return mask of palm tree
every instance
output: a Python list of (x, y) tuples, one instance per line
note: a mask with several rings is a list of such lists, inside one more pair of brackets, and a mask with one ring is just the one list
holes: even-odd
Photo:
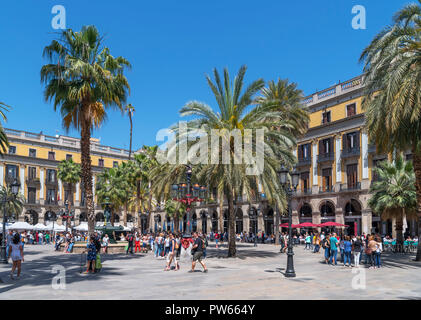
[[(1, 123), (0, 124), (0, 155), (2, 155), (6, 152), (9, 145), (8, 139), (3, 127)], [(7, 121), (7, 116), (6, 118), (5, 112), (9, 111), (10, 110), (10, 106), (7, 105), (2, 102), (0, 102), (0, 117), (4, 120), (2, 121)]]
[(4, 210), (5, 208), (8, 216), (9, 217), (13, 217), (17, 220), (19, 216), (22, 212), (25, 201), (25, 197), (20, 193), (16, 195), (13, 194), (10, 187), (1, 186), (0, 189), (0, 198), (3, 199), (7, 199), (7, 201), (5, 202), (1, 202), (0, 205), (0, 209), (3, 214)]
[(70, 199), (68, 199), (71, 203), (73, 200), (73, 186), (80, 181), (81, 173), (81, 166), (73, 161), (72, 159), (68, 159), (70, 160), (65, 160), (61, 161), (58, 167), (58, 172), (57, 174), (59, 179), (67, 185), (69, 191)]
[(109, 48), (103, 46), (103, 40), (95, 26), (84, 26), (79, 33), (70, 29), (63, 31), (61, 39), (52, 41), (44, 50), (44, 57), (48, 58), (51, 63), (43, 66), (41, 70), (41, 81), (46, 85), (44, 93), (46, 101), (53, 101), (54, 109), (59, 108), (63, 119), (63, 127), (67, 130), (72, 127), (81, 132), (81, 152), (82, 182), (85, 193), (88, 213), (88, 226), (90, 235), (94, 230), (95, 220), (92, 186), (92, 175), (90, 151), (90, 141), (92, 129), (101, 127), (106, 118), (106, 111), (111, 107), (116, 108), (123, 112), (122, 104), (126, 101), (129, 88), (128, 82), (123, 73), (126, 67), (130, 67), (129, 62), (122, 57), (112, 57)]
[(374, 212), (379, 213), (383, 220), (396, 219), (397, 244), (403, 245), (403, 217), (416, 218), (416, 201), (415, 178), (412, 162), (409, 161), (405, 162), (400, 154), (393, 163), (385, 161), (378, 166), (380, 167), (373, 169), (378, 179), (374, 181), (370, 189), (372, 196), (368, 203)]
[[(282, 80), (278, 79), (277, 83), (273, 80), (269, 81), (267, 86), (261, 90), (261, 96), (256, 99), (258, 103), (263, 106), (273, 106), (273, 109), (281, 112), (292, 124), (290, 131), (296, 137), (304, 134), (307, 130), (309, 117), (307, 108), (302, 104), (303, 92), (296, 87), (299, 86), (295, 83), (291, 83), (286, 79)], [(280, 210), (275, 210), (275, 244), (279, 246), (279, 232)]]
[(125, 113), (126, 111), (129, 117), (130, 123), (130, 137), (129, 154), (129, 161), (131, 160), (132, 146), (132, 131), (133, 127), (132, 118), (133, 114), (135, 111), (135, 107), (130, 104), (128, 104), (125, 108)]
[[(366, 128), (370, 139), (376, 142), (377, 147), (380, 152), (391, 152), (395, 150), (401, 151), (411, 149), (413, 154), (413, 162), (415, 174), (415, 182), (417, 197), (417, 213), (421, 218), (421, 84), (421, 0), (417, 3), (409, 4), (395, 14), (393, 25), (387, 27), (376, 36), (367, 48), (363, 51), (360, 60), (365, 63), (364, 70), (366, 74), (364, 82), (365, 86), (365, 97), (362, 106), (366, 116)], [(416, 260), (421, 261), (421, 241), (418, 247)], [(421, 235), (421, 224), (418, 231)]]
[(121, 169), (117, 168), (110, 168), (103, 171), (98, 177), (96, 185), (96, 193), (99, 203), (103, 203), (109, 201), (111, 205), (112, 214), (111, 221), (112, 225), (114, 224), (114, 220), (117, 209), (118, 210), (124, 205), (130, 189), (129, 181), (127, 177)]
[[(187, 127), (193, 129), (202, 129), (210, 138), (213, 129), (226, 129), (228, 134), (221, 134), (223, 140), (228, 147), (229, 159), (228, 163), (205, 164), (197, 167), (197, 176), (209, 186), (217, 186), (220, 202), (227, 198), (229, 235), (228, 256), (232, 257), (236, 256), (235, 215), (234, 201), (240, 196), (246, 194), (250, 203), (254, 200), (259, 192), (264, 190), (270, 203), (275, 201), (281, 209), (286, 207), (285, 195), (280, 190), (277, 177), (277, 172), (283, 164), (289, 168), (296, 161), (291, 151), (296, 142), (290, 130), (294, 125), (283, 112), (274, 109), (273, 105), (261, 105), (255, 106), (254, 96), (264, 87), (264, 81), (260, 79), (253, 82), (243, 91), (246, 66), (242, 66), (232, 84), (227, 69), (224, 70), (223, 85), (218, 70), (214, 70), (214, 81), (207, 75), (207, 81), (216, 99), (219, 109), (218, 114), (209, 106), (204, 103), (193, 101), (186, 104), (180, 111), (181, 116), (196, 116), (196, 118), (188, 122)], [(246, 140), (252, 147), (253, 152), (244, 152), (244, 161), (237, 163), (238, 157), (233, 137), (229, 133), (236, 129), (240, 132), (242, 140), (242, 148)], [(260, 128), (265, 132), (263, 141), (247, 136), (245, 129), (255, 130)], [(255, 163), (252, 158), (256, 154), (262, 154), (264, 163)], [(175, 127), (175, 132), (179, 139), (187, 139)], [(222, 154), (221, 146), (218, 150), (209, 150), (209, 154), (213, 153)], [(170, 154), (176, 151), (178, 144), (169, 150)], [(253, 171), (253, 164), (262, 171)], [(206, 140), (206, 147), (209, 147)]]

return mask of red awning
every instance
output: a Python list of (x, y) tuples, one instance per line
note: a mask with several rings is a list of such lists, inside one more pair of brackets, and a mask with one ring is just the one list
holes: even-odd
[[(284, 224), (280, 224), (280, 227), (289, 228), (289, 223), (282, 223)], [(296, 225), (292, 224), (292, 228), (300, 228), (300, 225)]]
[(318, 227), (318, 225), (312, 223), (306, 222), (304, 223), (300, 223), (302, 224), (297, 225), (297, 228), (311, 228)]
[(325, 222), (327, 223), (323, 223), (319, 225), (317, 226), (319, 227), (349, 227), (348, 225), (344, 225), (339, 223), (333, 222)]

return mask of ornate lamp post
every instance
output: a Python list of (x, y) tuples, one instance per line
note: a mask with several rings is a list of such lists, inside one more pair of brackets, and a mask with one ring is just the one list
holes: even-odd
[(61, 209), (60, 214), (63, 220), (65, 220), (66, 225), (66, 229), (65, 231), (67, 235), (68, 229), (68, 223), (70, 218), (74, 217), (74, 213), (73, 209), (71, 212), (69, 208), (70, 204), (68, 200), (66, 200), (65, 203), (65, 210)]
[(12, 198), (8, 198), (5, 196), (1, 201), (3, 205), (3, 233), (1, 249), (1, 261), (4, 265), (8, 263), (6, 255), (6, 246), (5, 242), (6, 240), (6, 223), (7, 219), (6, 214), (7, 214), (6, 209), (6, 203), (9, 201), (13, 200), (14, 197), (18, 194), (20, 186), (20, 184), (17, 179), (14, 179), (13, 183), (11, 185)]
[[(287, 196), (288, 204), (289, 233), (288, 240), (287, 264), (287, 268), (285, 273), (285, 277), (296, 277), (293, 261), (293, 257), (294, 253), (293, 254), (292, 237), (292, 215), (291, 202), (291, 198), (293, 194), (296, 190), (298, 185), (299, 179), (299, 173), (295, 171), (291, 172), (284, 168), (282, 168), (279, 174), (280, 183), (284, 189)], [(291, 178), (291, 183), (288, 177), (289, 175)]]
[(191, 218), (190, 214), (191, 204), (194, 202), (200, 202), (204, 201), (206, 193), (206, 187), (197, 184), (191, 185), (192, 167), (187, 165), (186, 175), (187, 179), (187, 183), (183, 183), (177, 184), (172, 185), (172, 196), (173, 200), (186, 204), (187, 224), (183, 237), (186, 238), (191, 238)]

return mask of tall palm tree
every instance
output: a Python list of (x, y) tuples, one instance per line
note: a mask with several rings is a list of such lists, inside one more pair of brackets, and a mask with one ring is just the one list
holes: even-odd
[[(309, 116), (307, 108), (302, 104), (303, 92), (297, 88), (299, 86), (295, 83), (291, 83), (286, 79), (282, 80), (278, 79), (276, 83), (274, 80), (269, 81), (267, 86), (261, 90), (261, 95), (257, 99), (258, 103), (263, 106), (272, 106), (274, 110), (280, 111), (282, 115), (288, 118), (293, 125), (291, 126), (290, 131), (296, 137), (303, 135), (307, 131)], [(279, 234), (280, 210), (275, 210), (275, 244), (279, 246)]]
[(130, 104), (128, 104), (125, 108), (125, 113), (126, 111), (129, 117), (130, 123), (130, 136), (129, 153), (129, 161), (131, 160), (132, 146), (132, 131), (133, 127), (132, 118), (135, 111), (135, 107)]
[(109, 201), (111, 205), (112, 212), (111, 223), (114, 224), (115, 217), (116, 211), (120, 209), (124, 205), (130, 191), (130, 185), (129, 180), (122, 169), (116, 168), (110, 168), (103, 171), (98, 177), (96, 185), (96, 193), (99, 203), (104, 203), (105, 201)]
[[(187, 103), (180, 111), (181, 116), (195, 116), (196, 118), (188, 122), (188, 128), (204, 130), (210, 138), (213, 129), (226, 129), (229, 134), (221, 134), (221, 138), (228, 146), (229, 162), (224, 164), (219, 161), (215, 164), (209, 163), (198, 167), (198, 178), (207, 182), (207, 186), (217, 186), (220, 201), (226, 197), (228, 208), (228, 229), (229, 233), (228, 256), (232, 257), (236, 256), (235, 213), (234, 202), (238, 196), (246, 195), (251, 203), (259, 192), (264, 190), (270, 202), (277, 202), (282, 209), (286, 206), (285, 195), (280, 190), (277, 177), (277, 172), (282, 165), (290, 167), (296, 161), (291, 151), (296, 141), (289, 130), (293, 125), (286, 115), (274, 109), (272, 105), (263, 105), (255, 106), (254, 96), (264, 87), (264, 81), (260, 79), (253, 82), (244, 89), (244, 77), (246, 70), (246, 66), (242, 66), (232, 84), (227, 69), (224, 69), (223, 84), (217, 69), (214, 70), (214, 81), (207, 75), (207, 81), (216, 99), (219, 109), (218, 114), (207, 104), (195, 101)], [(242, 140), (241, 151), (245, 140), (252, 146), (253, 152), (244, 152), (244, 161), (238, 161), (234, 139), (229, 133), (236, 129), (240, 132)], [(262, 171), (250, 174), (254, 154), (262, 154), (264, 164), (257, 164)], [(246, 129), (262, 129), (265, 133), (263, 141), (246, 136)], [(175, 128), (179, 140), (186, 139), (189, 132), (185, 136)], [(209, 150), (209, 154), (216, 153), (219, 157), (222, 153), (221, 145), (218, 150)], [(177, 144), (169, 151), (174, 153), (177, 148)], [(205, 147), (209, 148), (207, 140)]]
[(101, 127), (106, 118), (107, 108), (116, 108), (123, 112), (123, 104), (126, 100), (129, 89), (129, 85), (124, 73), (125, 67), (130, 67), (130, 63), (123, 57), (113, 57), (107, 47), (103, 46), (103, 40), (95, 26), (84, 26), (79, 33), (70, 29), (63, 31), (59, 40), (54, 40), (44, 48), (44, 57), (48, 58), (50, 62), (41, 68), (41, 80), (45, 85), (44, 97), (48, 101), (53, 101), (54, 109), (59, 108), (63, 119), (63, 127), (67, 130), (72, 127), (81, 132), (81, 152), (82, 182), (85, 193), (88, 213), (88, 225), (89, 233), (94, 232), (95, 222), (95, 215), (93, 202), (91, 161), (90, 152), (90, 141), (92, 129)]
[(404, 161), (400, 154), (396, 159), (394, 163), (385, 161), (378, 168), (373, 169), (378, 179), (372, 185), (370, 189), (372, 196), (368, 203), (374, 212), (379, 213), (383, 220), (396, 219), (397, 244), (403, 245), (403, 217), (416, 218), (416, 202), (415, 175), (413, 169), (412, 161)]
[[(0, 124), (0, 155), (2, 155), (7, 152), (7, 148), (9, 147), (9, 144), (7, 136), (1, 123)], [(7, 116), (6, 118), (5, 112), (9, 111), (11, 107), (2, 102), (0, 102), (0, 118), (1, 118), (6, 122), (7, 120)]]
[(64, 160), (60, 162), (58, 168), (58, 172), (57, 174), (59, 179), (66, 184), (67, 184), (68, 189), (70, 192), (70, 198), (71, 196), (70, 202), (72, 202), (73, 198), (73, 186), (80, 181), (81, 173), (81, 166), (73, 161), (74, 160), (70, 159), (68, 160)]
[(19, 217), (19, 216), (22, 212), (25, 201), (25, 197), (20, 193), (19, 193), (15, 196), (12, 192), (10, 187), (1, 186), (0, 189), (0, 198), (3, 199), (7, 199), (7, 201), (5, 202), (1, 202), (0, 205), (0, 212), (3, 213), (5, 208), (7, 213), (8, 217), (14, 217), (17, 221)]
[[(370, 139), (376, 142), (379, 152), (392, 152), (396, 149), (400, 151), (412, 149), (417, 199), (417, 213), (421, 218), (421, 84), (421, 0), (417, 2), (406, 6), (395, 14), (393, 25), (387, 27), (376, 36), (367, 48), (363, 51), (360, 60), (365, 63), (364, 70), (366, 74), (364, 82), (365, 86), (365, 97), (362, 106), (366, 116), (366, 127)], [(421, 261), (421, 241), (418, 247), (416, 260)], [(421, 235), (421, 223), (418, 231)]]

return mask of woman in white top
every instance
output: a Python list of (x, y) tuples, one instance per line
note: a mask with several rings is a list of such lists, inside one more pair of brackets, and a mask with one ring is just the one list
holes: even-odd
[(106, 254), (107, 254), (107, 251), (109, 242), (109, 238), (108, 234), (105, 234), (105, 235), (102, 240), (103, 240), (102, 247), (103, 245), (103, 253)]
[(12, 242), (9, 248), (9, 253), (8, 257), (12, 259), (13, 263), (11, 273), (10, 275), (11, 279), (15, 279), (13, 277), (14, 272), (16, 268), (18, 269), (17, 274), (17, 279), (19, 279), (21, 271), (21, 261), (24, 261), (24, 257), (22, 245), (20, 240), (20, 236), (17, 232), (13, 237)]

